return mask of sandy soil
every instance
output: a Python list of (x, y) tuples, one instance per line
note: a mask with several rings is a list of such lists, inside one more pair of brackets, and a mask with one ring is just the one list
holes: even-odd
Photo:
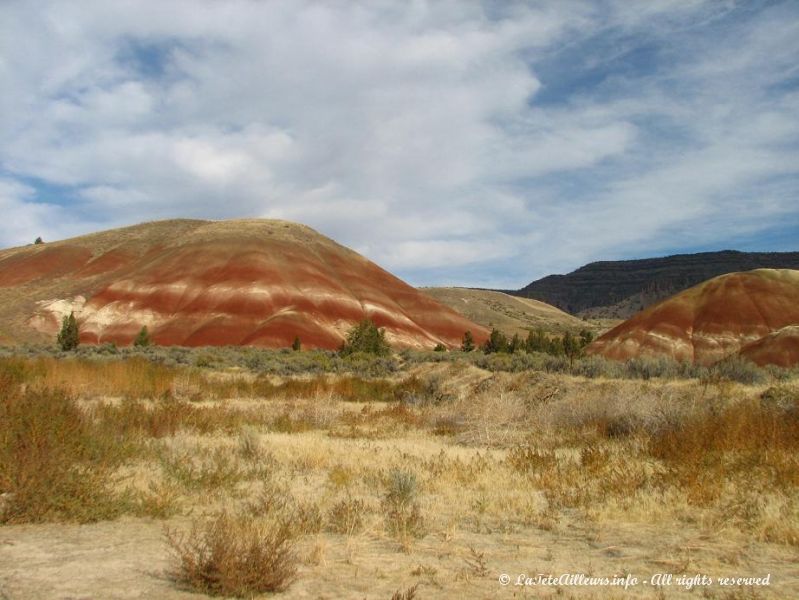
[[(386, 598), (419, 582), (417, 598), (532, 598), (536, 597), (659, 598), (799, 598), (799, 550), (765, 543), (740, 547), (735, 539), (712, 540), (688, 528), (678, 531), (623, 525), (600, 529), (562, 525), (557, 533), (533, 528), (509, 534), (458, 532), (431, 532), (406, 553), (399, 550), (393, 540), (370, 532), (354, 537), (323, 535), (306, 537), (298, 549), (303, 560), (297, 581), (278, 598)], [(166, 574), (171, 560), (163, 539), (164, 521), (124, 519), (89, 525), (49, 525), (7, 526), (0, 529), (0, 597), (4, 600), (65, 600), (161, 598), (166, 600), (204, 597), (178, 589)], [(518, 574), (582, 573), (595, 576), (632, 575), (640, 582), (628, 588), (533, 587), (515, 585)], [(680, 575), (692, 577), (698, 574), (710, 576), (771, 576), (769, 587), (754, 588), (696, 587), (689, 591), (675, 582)], [(673, 585), (656, 588), (641, 581), (660, 573), (674, 574)], [(472, 546), (485, 552), (485, 573), (470, 565)], [(502, 587), (498, 579), (503, 572), (511, 577), (511, 584)], [(183, 525), (182, 520), (171, 520), (171, 525)]]

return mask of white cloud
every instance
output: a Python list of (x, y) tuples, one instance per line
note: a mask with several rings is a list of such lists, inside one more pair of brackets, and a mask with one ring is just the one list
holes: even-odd
[(5, 215), (0, 221), (0, 239), (5, 240), (5, 246), (19, 246), (33, 243), (36, 238), (41, 236), (46, 241), (74, 235), (81, 229), (81, 225), (65, 210), (60, 206), (41, 202), (35, 202), (35, 189), (12, 180), (0, 178), (0, 214)]
[[(8, 2), (0, 5), (0, 172), (8, 187), (6, 205), (51, 238), (63, 233), (174, 216), (201, 217), (273, 216), (304, 221), (421, 284), (448, 266), (470, 278), (458, 283), (519, 286), (547, 270), (572, 268), (585, 261), (698, 241), (674, 232), (701, 218), (705, 243), (797, 216), (788, 206), (796, 187), (768, 185), (757, 199), (768, 207), (760, 219), (730, 219), (730, 210), (750, 215), (748, 194), (769, 178), (797, 178), (798, 95), (779, 86), (797, 75), (797, 14), (784, 5), (731, 19), (738, 7), (711, 2), (573, 2), (485, 4), (466, 2), (375, 2), (125, 1), (110, 3), (97, 0), (80, 4)], [(70, 211), (36, 197), (36, 181), (69, 187)], [(567, 88), (556, 101), (538, 101), (564, 81)], [(0, 244), (17, 243), (13, 231), (0, 229)], [(640, 60), (635, 52), (654, 44), (653, 55)], [(65, 213), (75, 215), (67, 228), (55, 228)]]

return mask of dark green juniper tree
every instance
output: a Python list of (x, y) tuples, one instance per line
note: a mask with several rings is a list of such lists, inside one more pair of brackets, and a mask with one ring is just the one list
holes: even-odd
[(73, 312), (71, 312), (69, 316), (62, 319), (62, 327), (57, 336), (57, 343), (61, 350), (66, 351), (71, 351), (76, 349), (79, 344), (79, 331), (78, 324)]
[(594, 333), (588, 330), (584, 329), (579, 332), (580, 342), (583, 347), (585, 347), (592, 343), (594, 339)]
[(143, 326), (134, 341), (133, 345), (136, 347), (145, 347), (150, 346), (151, 342), (148, 330), (146, 326)]
[(491, 332), (489, 337), (482, 347), (482, 349), (485, 354), (496, 353), (507, 353), (509, 350), (509, 346), (507, 338), (504, 333), (495, 328)]
[(385, 338), (385, 331), (377, 327), (369, 318), (363, 320), (353, 327), (348, 333), (345, 341), (340, 350), (340, 355), (345, 356), (358, 352), (382, 356), (390, 355), (391, 349)]
[(527, 352), (547, 352), (548, 340), (542, 328), (538, 328), (529, 332), (527, 339), (525, 343), (525, 348)]
[(470, 352), (474, 351), (475, 347), (473, 336), (471, 331), (465, 331), (462, 341), (461, 350), (464, 352)]
[(301, 341), (299, 337), (300, 336), (295, 336), (295, 337), (292, 344), (292, 350), (296, 352), (301, 350)]
[(579, 339), (567, 331), (564, 335), (562, 339), (563, 352), (568, 358), (571, 366), (573, 368), (574, 360), (582, 355), (583, 346), (580, 343)]

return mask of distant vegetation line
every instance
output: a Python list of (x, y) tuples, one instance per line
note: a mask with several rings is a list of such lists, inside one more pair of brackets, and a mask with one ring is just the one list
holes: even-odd
[[(532, 332), (531, 341), (512, 351), (510, 345), (514, 342), (494, 333), (487, 344), (476, 346), (473, 351), (425, 351), (405, 349), (385, 355), (360, 351), (347, 353), (319, 349), (298, 351), (257, 347), (227, 346), (188, 347), (180, 346), (130, 346), (118, 347), (113, 344), (81, 345), (71, 351), (63, 351), (52, 345), (0, 346), (0, 377), (4, 371), (21, 375), (30, 370), (24, 365), (33, 360), (38, 365), (65, 365), (65, 369), (75, 368), (82, 372), (82, 365), (104, 371), (104, 377), (90, 376), (96, 388), (111, 396), (119, 395), (119, 390), (128, 385), (115, 379), (113, 365), (150, 364), (160, 368), (193, 368), (199, 370), (242, 371), (265, 376), (346, 375), (368, 379), (391, 378), (414, 370), (424, 364), (470, 365), (489, 372), (566, 374), (593, 379), (693, 379), (708, 382), (725, 380), (757, 385), (795, 380), (799, 375), (799, 368), (760, 367), (738, 356), (730, 356), (709, 367), (678, 361), (666, 356), (645, 356), (621, 362), (598, 356), (584, 356), (582, 340), (572, 337), (573, 351), (567, 353), (562, 338)], [(70, 375), (51, 380), (52, 386), (64, 386)]]

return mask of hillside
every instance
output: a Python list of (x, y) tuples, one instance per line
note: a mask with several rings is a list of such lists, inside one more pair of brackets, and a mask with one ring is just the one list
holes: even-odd
[(792, 325), (780, 329), (747, 345), (741, 350), (740, 355), (760, 366), (771, 364), (785, 368), (792, 367), (799, 364), (799, 325)]
[(166, 345), (245, 345), (287, 347), (298, 335), (304, 347), (338, 348), (351, 325), (368, 316), (385, 330), (392, 345), (429, 349), (439, 343), (453, 347), (459, 345), (464, 331), (472, 330), (476, 339), (485, 339), (486, 330), (426, 296), (363, 257), (304, 226), (283, 221), (254, 219), (226, 221), (173, 220), (142, 224), (61, 241), (0, 251), (0, 336), (10, 342), (52, 341), (63, 316), (75, 310), (84, 343), (130, 343), (142, 326), (147, 326), (155, 343)]
[(799, 252), (773, 253), (748, 253), (728, 250), (726, 251), (676, 255), (660, 258), (619, 261), (605, 261), (590, 263), (566, 275), (551, 275), (538, 280), (511, 294), (541, 300), (570, 313), (593, 318), (627, 318), (641, 310), (675, 294), (716, 276), (761, 268), (778, 268), (799, 269)]
[(495, 327), (508, 335), (518, 334), (525, 338), (530, 330), (540, 328), (546, 331), (560, 333), (566, 331), (578, 332), (582, 329), (599, 330), (603, 328), (597, 322), (588, 322), (570, 315), (555, 307), (533, 299), (511, 296), (501, 292), (486, 290), (452, 287), (429, 287), (420, 290), (441, 303), (455, 310), (471, 320), (487, 327)]
[(799, 324), (799, 270), (759, 269), (747, 272), (723, 275), (699, 284), (639, 313), (599, 338), (588, 349), (589, 354), (599, 354), (611, 359), (624, 360), (646, 355), (664, 355), (678, 360), (707, 365), (739, 352), (761, 364), (773, 363), (788, 366), (799, 362), (799, 356), (790, 352), (796, 348), (796, 332), (793, 326)]

